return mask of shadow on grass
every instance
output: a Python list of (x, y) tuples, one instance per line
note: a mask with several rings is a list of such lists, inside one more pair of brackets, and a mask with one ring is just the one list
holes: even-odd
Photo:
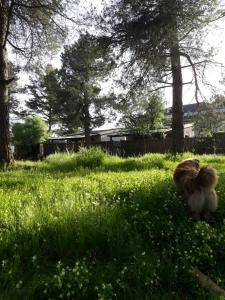
[[(212, 273), (217, 277), (225, 278), (222, 268), (225, 257), (224, 244), (225, 235), (224, 224), (225, 201), (224, 173), (219, 178), (218, 193), (221, 204), (210, 225), (203, 222), (194, 223), (190, 221), (187, 205), (176, 195), (169, 172), (159, 172), (159, 170), (172, 170), (180, 158), (176, 158), (157, 154), (134, 158), (123, 159), (116, 157), (105, 156), (96, 163), (94, 154), (86, 157), (84, 152), (84, 157), (80, 156), (79, 160), (68, 155), (59, 160), (56, 155), (53, 159), (35, 164), (21, 163), (15, 172), (6, 172), (1, 179), (0, 188), (7, 189), (20, 190), (26, 185), (25, 192), (33, 191), (32, 197), (22, 206), (15, 207), (9, 206), (3, 216), (7, 226), (0, 228), (0, 257), (2, 265), (2, 271), (0, 275), (0, 287), (9, 298), (45, 299), (43, 292), (45, 288), (44, 281), (56, 289), (45, 298), (58, 299), (61, 292), (68, 288), (67, 284), (77, 285), (76, 295), (82, 295), (84, 299), (93, 299), (93, 295), (106, 299), (115, 298), (115, 291), (118, 299), (153, 299), (159, 290), (170, 296), (174, 290), (182, 299), (184, 288), (188, 291), (186, 296), (190, 297), (190, 291), (196, 291), (196, 286), (187, 279), (189, 275), (188, 268), (192, 264), (196, 264), (204, 271)], [(90, 276), (87, 281), (81, 266), (76, 274), (63, 267), (59, 271), (56, 267), (59, 261), (72, 268), (77, 262), (81, 262), (85, 258), (88, 262)], [(202, 156), (203, 162), (220, 164), (220, 159), (216, 160)], [(153, 170), (152, 172), (132, 174), (119, 174), (119, 172)], [(74, 182), (70, 177), (83, 177), (90, 175), (86, 181), (74, 179)], [(23, 288), (17, 287), (21, 280), (26, 291), (26, 295), (22, 297)], [(97, 177), (96, 173), (117, 172), (114, 176), (104, 174)], [(207, 299), (198, 295), (193, 294), (191, 299)], [(81, 189), (82, 197), (74, 196)], [(57, 286), (53, 286), (55, 273), (57, 281)], [(61, 183), (61, 177), (68, 177)], [(26, 209), (27, 204), (27, 214), (20, 211)], [(64, 272), (69, 273), (68, 277), (64, 277)], [(77, 276), (77, 284), (72, 280)]]
[(168, 188), (168, 181), (164, 181), (149, 189), (146, 187), (131, 193), (129, 189), (123, 188), (113, 191), (113, 195), (109, 193), (103, 200), (88, 207), (86, 211), (62, 210), (62, 215), (57, 211), (52, 210), (49, 216), (50, 212), (44, 209), (37, 212), (32, 224), (28, 227), (18, 226), (18, 231), (9, 231), (5, 233), (7, 236), (7, 242), (1, 243), (1, 258), (4, 253), (11, 256), (15, 248), (13, 245), (17, 245), (16, 253), (20, 255), (21, 263), (24, 262), (26, 267), (31, 256), (38, 255), (43, 261), (43, 265), (48, 262), (61, 260), (66, 262), (85, 256), (90, 256), (95, 259), (103, 262), (111, 260), (115, 258), (123, 260), (127, 259), (144, 245), (150, 245), (149, 227), (145, 226), (150, 222), (152, 227), (159, 226), (164, 227), (170, 219), (176, 224), (183, 223), (185, 218), (188, 223), (188, 216), (185, 205), (177, 198), (173, 188)]
[[(6, 259), (18, 255), (18, 259), (21, 264), (21, 273), (25, 272), (34, 254), (41, 259), (40, 263), (45, 268), (46, 264), (60, 260), (69, 263), (81, 257), (86, 256), (91, 257), (98, 261), (106, 262), (115, 259), (126, 260), (131, 256), (137, 254), (143, 246), (149, 245), (150, 239), (145, 222), (160, 218), (162, 226), (165, 226), (168, 214), (167, 210), (168, 198), (165, 200), (165, 195), (169, 197), (171, 201), (175, 201), (175, 204), (170, 212), (176, 222), (183, 222), (183, 214), (181, 218), (176, 217), (178, 210), (184, 212), (183, 204), (175, 196), (173, 189), (168, 190), (168, 181), (164, 181), (150, 189), (146, 187), (131, 193), (128, 188), (118, 188), (118, 190), (113, 190), (113, 194), (108, 193), (103, 200), (88, 207), (86, 211), (78, 211), (63, 209), (60, 216), (58, 211), (53, 209), (50, 211), (45, 209), (38, 211), (32, 222), (28, 227), (18, 224), (16, 228), (4, 232), (5, 240), (1, 242), (0, 251), (0, 257)], [(16, 249), (13, 245), (17, 244)]]
[(0, 188), (3, 189), (7, 190), (11, 190), (15, 189), (16, 190), (21, 187), (24, 186), (25, 186), (25, 184), (24, 180), (16, 178), (15, 176), (11, 177), (8, 177), (0, 180)]
[[(141, 295), (143, 299), (155, 292), (154, 287), (158, 288), (164, 286), (164, 292), (171, 292), (171, 289), (178, 289), (181, 296), (183, 284), (179, 290), (179, 274), (175, 272), (174, 265), (179, 265), (184, 253), (192, 249), (193, 244), (196, 248), (199, 243), (211, 247), (216, 247), (222, 243), (216, 244), (200, 231), (199, 236), (195, 233), (196, 225), (189, 220), (186, 204), (178, 198), (169, 180), (163, 180), (150, 187), (144, 186), (132, 191), (128, 188), (119, 186), (97, 203), (91, 204), (82, 210), (75, 210), (70, 207), (66, 208), (62, 203), (61, 208), (47, 210), (45, 209), (39, 210), (30, 222), (23, 226), (23, 223), (14, 230), (4, 232), (0, 244), (0, 256), (7, 266), (1, 276), (2, 280), (0, 284), (14, 296), (19, 292), (15, 285), (21, 279), (27, 290), (27, 297), (43, 289), (43, 284), (41, 280), (34, 283), (37, 274), (43, 278), (53, 278), (55, 267), (59, 260), (68, 266), (73, 266), (76, 261), (80, 261), (85, 257), (88, 262), (93, 262), (92, 281), (86, 282), (84, 278), (79, 279), (83, 286), (80, 289), (80, 293), (88, 289), (91, 295), (96, 293), (95, 286), (107, 282), (118, 288), (119, 299), (136, 299)], [(198, 251), (192, 256), (207, 264), (207, 257), (198, 257)], [(118, 278), (126, 288), (119, 287)], [(206, 226), (202, 228), (210, 233), (211, 229)], [(147, 278), (153, 281), (145, 286)], [(6, 277), (5, 272), (8, 274), (11, 269), (11, 276)], [(194, 242), (190, 239), (194, 235)], [(167, 273), (170, 269), (169, 277)]]
[(21, 191), (28, 188), (28, 187), (32, 190), (36, 190), (35, 186), (43, 177), (45, 181), (51, 173), (51, 172), (44, 173), (40, 170), (34, 169), (28, 171), (28, 170), (23, 171), (23, 168), (20, 168), (13, 172), (4, 172), (3, 176), (1, 176), (0, 183), (0, 189), (1, 189), (8, 192), (13, 191), (17, 191), (15, 190)]

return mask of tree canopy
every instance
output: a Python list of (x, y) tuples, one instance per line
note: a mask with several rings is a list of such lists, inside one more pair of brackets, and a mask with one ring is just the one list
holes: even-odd
[(62, 60), (62, 66), (59, 72), (60, 76), (60, 90), (58, 106), (58, 110), (62, 124), (70, 131), (74, 132), (77, 128), (81, 128), (84, 130), (87, 144), (90, 144), (90, 132), (92, 127), (101, 126), (105, 121), (105, 110), (110, 107), (110, 103), (113, 98), (113, 95), (102, 95), (99, 81), (107, 76), (113, 66), (114, 62), (110, 56), (94, 37), (88, 34), (81, 35), (77, 42), (73, 45), (65, 47), (64, 51), (61, 56)]
[(146, 95), (146, 97), (136, 100), (133, 104), (126, 108), (121, 119), (121, 123), (127, 128), (132, 130), (134, 132), (140, 134), (150, 134), (152, 131), (163, 127), (163, 123), (165, 110), (165, 104), (161, 96), (161, 95), (155, 93), (151, 95)]
[(48, 129), (46, 123), (39, 117), (29, 117), (27, 118), (26, 118), (24, 123), (15, 123), (12, 128), (13, 138), (14, 144), (17, 145), (23, 145), (27, 146), (41, 143), (45, 141), (49, 136), (47, 129)]
[(0, 5), (0, 165), (6, 166), (11, 162), (9, 127), (9, 106), (8, 85), (14, 80), (9, 75), (7, 51), (9, 47), (19, 54), (20, 54), (30, 62), (40, 53), (48, 53), (48, 51), (56, 49), (64, 39), (67, 32), (66, 25), (64, 21), (69, 19), (67, 12), (68, 4), (70, 4), (70, 9), (72, 9), (71, 5), (78, 2), (75, 0), (65, 0), (61, 1), (55, 0), (42, 0), (38, 1), (34, 0), (25, 1), (17, 0), (1, 0)]
[(42, 0), (38, 1), (34, 0), (24, 1), (5, 0), (1, 1), (2, 5), (2, 11), (5, 22), (6, 28), (4, 28), (4, 46), (8, 44), (17, 52), (18, 52), (30, 60), (34, 58), (38, 54), (45, 52), (46, 53), (50, 50), (55, 50), (55, 47), (59, 46), (61, 42), (65, 39), (67, 32), (67, 28), (65, 20), (69, 20), (68, 13), (68, 8), (72, 9), (72, 5), (76, 4), (79, 1), (67, 0)]
[(48, 125), (48, 130), (51, 131), (53, 125), (57, 123), (58, 119), (57, 110), (58, 84), (58, 71), (50, 65), (46, 66), (45, 70), (37, 69), (35, 76), (30, 77), (30, 82), (25, 88), (26, 92), (28, 92), (31, 96), (26, 102), (26, 106), (29, 108), (27, 113), (34, 114), (40, 114), (44, 119)]
[(215, 95), (211, 100), (211, 101), (200, 103), (196, 114), (193, 119), (194, 123), (194, 127), (195, 133), (198, 136), (209, 136), (209, 137), (213, 135), (213, 133), (217, 132), (224, 129), (225, 123), (225, 115), (223, 111), (223, 110), (225, 106), (225, 96), (223, 95)]
[(130, 88), (135, 94), (139, 88), (148, 87), (158, 89), (166, 87), (172, 87), (173, 95), (173, 116), (172, 120), (173, 138), (173, 153), (182, 152), (184, 139), (183, 120), (182, 86), (187, 83), (183, 82), (182, 73), (182, 68), (192, 67), (193, 77), (196, 87), (196, 101), (198, 94), (198, 69), (202, 61), (206, 62), (209, 54), (202, 48), (203, 38), (203, 32), (201, 29), (219, 16), (221, 12), (218, 6), (219, 2), (204, 0), (198, 1), (190, 0), (186, 1), (180, 0), (166, 1), (132, 0), (120, 0), (109, 4), (105, 9), (104, 14), (99, 19), (99, 27), (102, 31), (102, 35), (100, 39), (107, 45), (116, 47), (121, 62), (124, 68), (123, 77), (130, 84)]

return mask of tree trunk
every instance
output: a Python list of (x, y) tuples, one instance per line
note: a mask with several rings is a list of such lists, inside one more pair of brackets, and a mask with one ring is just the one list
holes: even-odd
[(89, 106), (90, 105), (86, 104), (84, 106), (84, 124), (85, 138), (86, 146), (89, 148), (91, 145), (91, 137), (90, 132), (91, 134), (90, 123), (91, 123), (90, 120)]
[(52, 132), (51, 131), (52, 126), (50, 122), (48, 125), (48, 133)]
[(202, 287), (210, 291), (211, 292), (216, 293), (224, 296), (225, 298), (225, 290), (220, 287), (207, 276), (201, 272), (198, 268), (193, 268), (192, 270), (192, 274), (197, 278)]
[(8, 69), (7, 50), (5, 44), (6, 31), (6, 26), (7, 18), (3, 0), (0, 6), (0, 166), (5, 167), (9, 165), (11, 161), (10, 141), (9, 126), (9, 107), (8, 86)]
[(183, 84), (182, 75), (182, 71), (179, 52), (179, 46), (178, 41), (177, 41), (170, 50), (171, 62), (172, 73), (173, 83), (173, 93), (172, 116), (172, 150), (173, 154), (179, 153), (183, 153), (184, 149), (184, 136), (183, 113), (182, 90)]
[(51, 132), (52, 124), (52, 113), (51, 109), (50, 109), (48, 117), (48, 132), (50, 133)]

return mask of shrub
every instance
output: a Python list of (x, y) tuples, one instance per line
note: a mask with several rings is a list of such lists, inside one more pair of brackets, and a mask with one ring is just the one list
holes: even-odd
[(12, 128), (13, 136), (13, 142), (17, 145), (27, 145), (25, 146), (37, 144), (44, 142), (47, 139), (49, 135), (47, 132), (47, 126), (43, 120), (41, 118), (37, 117), (27, 117), (24, 123), (15, 123)]
[(77, 168), (87, 168), (92, 169), (98, 167), (102, 165), (104, 159), (107, 155), (104, 151), (97, 147), (88, 148), (82, 147), (81, 147), (78, 153), (72, 153), (68, 152), (64, 153), (57, 153), (50, 155), (46, 158), (46, 161), (51, 168), (56, 169), (60, 171), (72, 171), (76, 169)]
[(15, 123), (12, 128), (13, 138), (13, 143), (14, 143), (16, 147), (16, 151), (18, 154), (20, 158), (25, 158), (32, 157), (37, 150), (38, 149), (34, 146), (44, 142), (48, 137), (49, 135), (47, 131), (47, 126), (43, 120), (41, 118), (37, 117), (27, 117), (24, 123)]
[(81, 147), (79, 151), (76, 156), (76, 162), (77, 166), (85, 167), (90, 168), (95, 168), (101, 166), (106, 155), (106, 153), (101, 149), (97, 147), (93, 147), (89, 148)]
[(45, 160), (47, 163), (48, 167), (49, 167), (52, 169), (59, 171), (65, 171), (65, 172), (69, 171), (73, 171), (76, 167), (76, 153), (64, 152), (66, 153), (55, 153), (48, 156)]

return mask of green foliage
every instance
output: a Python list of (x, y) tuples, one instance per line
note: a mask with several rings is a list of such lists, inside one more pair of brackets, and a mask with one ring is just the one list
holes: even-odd
[[(182, 0), (176, 1), (152, 1), (145, 0), (141, 1), (137, 0), (130, 1), (120, 0), (116, 2), (110, 1), (105, 6), (103, 16), (99, 15), (99, 21), (101, 25), (97, 28), (102, 30), (102, 39), (106, 45), (111, 45), (121, 52), (118, 59), (125, 58), (121, 60), (122, 67), (125, 65), (121, 80), (126, 84), (126, 90), (129, 88), (135, 93), (138, 87), (144, 89), (153, 83), (153, 85), (158, 82), (166, 86), (170, 86), (172, 69), (171, 62), (172, 53), (172, 49), (178, 47), (179, 55), (194, 61), (206, 56), (210, 54), (204, 49), (204, 33), (201, 29), (208, 24), (215, 18), (221, 15), (221, 8), (218, 1), (201, 0), (197, 2), (195, 0), (183, 1)], [(129, 55), (123, 55), (127, 51)], [(105, 28), (109, 29), (106, 32)]]
[(94, 169), (103, 165), (103, 162), (108, 156), (104, 151), (97, 147), (93, 147), (89, 148), (81, 147), (78, 153), (59, 153), (53, 154), (47, 157), (46, 161), (48, 164), (49, 168), (62, 171), (66, 171), (70, 170), (72, 171), (77, 169), (84, 168)]
[(17, 53), (24, 56), (29, 62), (29, 63), (33, 61), (34, 57), (40, 54), (46, 54), (50, 51), (54, 52), (60, 48), (61, 44), (65, 39), (67, 32), (67, 26), (66, 21), (68, 18), (67, 13), (68, 5), (72, 10), (74, 3), (76, 7), (77, 1), (71, 0), (64, 0), (60, 1), (56, 0), (46, 0), (38, 5), (37, 6), (36, 0), (31, 0), (28, 4), (20, 3), (10, 6), (8, 1), (5, 1), (5, 8), (4, 12), (6, 15), (10, 13), (11, 17), (8, 24), (7, 37), (9, 42)]
[(43, 120), (41, 118), (37, 117), (30, 117), (26, 118), (24, 123), (15, 123), (12, 128), (13, 137), (13, 141), (15, 145), (25, 145), (27, 146), (41, 143), (45, 141), (49, 136), (47, 132), (47, 126)]
[[(208, 45), (204, 45), (204, 37), (205, 33), (202, 29), (208, 25), (209, 23), (222, 16), (221, 9), (223, 9), (219, 1), (215, 1), (201, 0), (197, 2), (194, 0), (185, 1), (179, 0), (172, 0), (168, 1), (162, 0), (155, 1), (143, 0), (135, 0), (131, 1), (121, 0), (116, 1), (110, 1), (106, 4), (103, 14), (101, 13), (98, 19), (98, 28), (102, 33), (101, 40), (109, 47), (113, 47), (118, 55), (118, 62), (122, 71), (120, 80), (125, 91), (129, 91), (127, 98), (131, 94), (141, 94), (144, 90), (151, 91), (155, 91), (165, 87), (171, 87), (173, 91), (172, 128), (172, 150), (174, 154), (184, 152), (184, 142), (182, 85), (184, 84), (182, 77), (182, 63), (186, 67), (190, 67), (196, 82), (198, 78), (195, 68), (195, 62), (206, 61), (212, 54), (211, 48), (208, 51)], [(204, 74), (205, 64), (198, 64), (198, 73)], [(196, 84), (196, 99), (198, 95), (197, 82)]]
[[(36, 163), (18, 161), (16, 170), (1, 173), (0, 190), (0, 286), (2, 299), (149, 299), (220, 299), (216, 295), (212, 295), (200, 287), (190, 272), (192, 266), (197, 267), (223, 288), (225, 287), (225, 274), (224, 267), (225, 253), (224, 249), (225, 231), (224, 223), (225, 203), (223, 197), (225, 190), (225, 156), (197, 156), (201, 163), (213, 165), (219, 171), (219, 181), (217, 191), (219, 198), (219, 208), (209, 223), (201, 222), (193, 223), (189, 216), (187, 205), (176, 193), (172, 181), (172, 172), (181, 157), (174, 157), (157, 154), (152, 154), (141, 157), (124, 159), (102, 154), (99, 149), (83, 149), (77, 154), (56, 154), (45, 161)], [(105, 155), (99, 166), (92, 165), (85, 168), (76, 165), (76, 156), (80, 157), (80, 165), (102, 156)], [(54, 163), (63, 164), (66, 159), (68, 168), (58, 168)], [(185, 154), (182, 158), (191, 157), (191, 153)]]
[(105, 96), (101, 95), (101, 88), (99, 82), (102, 78), (106, 79), (114, 63), (112, 58), (110, 52), (106, 52), (97, 39), (87, 33), (80, 36), (77, 42), (73, 45), (65, 47), (64, 51), (61, 56), (62, 62), (62, 66), (59, 72), (60, 76), (61, 87), (58, 102), (58, 110), (61, 122), (65, 127), (68, 130), (72, 132), (78, 128), (84, 128), (86, 139), (90, 138), (90, 131), (92, 127), (104, 125), (107, 108), (110, 108), (113, 97), (112, 95)]
[(24, 92), (29, 93), (31, 97), (30, 99), (26, 101), (26, 105), (28, 109), (28, 113), (37, 114), (37, 113), (41, 115), (47, 123), (49, 131), (51, 131), (51, 127), (56, 123), (58, 119), (57, 112), (57, 106), (58, 84), (59, 86), (58, 79), (58, 75), (57, 70), (53, 69), (52, 65), (48, 65), (44, 71), (40, 69), (36, 69), (36, 72), (30, 80), (30, 83), (24, 88)]
[(92, 169), (96, 169), (96, 168), (100, 171), (113, 171), (117, 172), (122, 171), (126, 171), (145, 170), (150, 168), (161, 169), (166, 168), (165, 160), (163, 154), (145, 155), (138, 158), (128, 158), (125, 160), (121, 158), (117, 157), (110, 156), (104, 151), (97, 147), (93, 147), (89, 148), (81, 147), (78, 153), (57, 153), (50, 155), (46, 158), (47, 166), (48, 168), (57, 172), (77, 171), (80, 172), (85, 168)]
[(74, 297), (81, 300), (88, 297), (93, 297), (93, 292), (91, 288), (91, 281), (93, 278), (93, 266), (88, 265), (86, 260), (84, 257), (81, 261), (77, 260), (73, 267), (65, 266), (59, 261), (56, 265), (56, 271), (54, 275), (43, 282), (43, 295), (41, 292), (40, 295), (41, 299), (44, 294), (44, 298), (52, 297), (53, 299), (57, 299), (58, 297), (62, 299), (70, 299)]
[(154, 95), (147, 96), (141, 99), (135, 101), (129, 105), (126, 104), (125, 107), (126, 107), (124, 115), (121, 119), (121, 121), (125, 126), (127, 128), (139, 134), (148, 134), (152, 132), (152, 130), (158, 129), (163, 127), (164, 111), (165, 111), (164, 102), (161, 96), (157, 94), (152, 94)]
[(67, 152), (65, 153), (58, 153), (52, 154), (47, 157), (45, 161), (48, 165), (50, 169), (52, 169), (60, 171), (64, 171), (75, 170), (77, 166), (76, 165), (76, 154), (74, 153)]
[(196, 131), (196, 135), (201, 136), (211, 136), (216, 132), (220, 130), (224, 126), (225, 118), (224, 112), (219, 112), (219, 109), (224, 108), (225, 100), (225, 96), (221, 95), (215, 95), (211, 100), (210, 102), (206, 102), (200, 103), (198, 111), (195, 117), (194, 118), (194, 130)]
[[(43, 2), (38, 3), (34, 0), (23, 2), (17, 2), (6, 0), (1, 2), (0, 9), (0, 67), (1, 80), (4, 79), (1, 83), (1, 88), (0, 103), (1, 107), (0, 112), (0, 128), (1, 126), (0, 137), (1, 143), (3, 144), (0, 148), (0, 165), (4, 167), (9, 166), (12, 161), (12, 156), (10, 152), (10, 128), (8, 112), (12, 109), (12, 104), (16, 105), (16, 103), (10, 103), (10, 94), (8, 93), (9, 83), (13, 81), (14, 78), (8, 77), (9, 73), (9, 67), (7, 53), (8, 47), (12, 49), (28, 61), (24, 66), (27, 69), (38, 55), (48, 54), (55, 51), (57, 48), (61, 47), (61, 43), (65, 40), (67, 29), (65, 22), (68, 18), (66, 12), (69, 3), (72, 4), (76, 2), (75, 0), (64, 0), (60, 1), (56, 0), (46, 0)], [(24, 60), (20, 60), (20, 64), (22, 65)], [(73, 9), (71, 5), (69, 9)]]
[(96, 147), (91, 147), (90, 149), (82, 147), (78, 153), (76, 157), (76, 161), (78, 166), (86, 167), (91, 168), (99, 167), (103, 162), (103, 160), (106, 155), (100, 148)]

